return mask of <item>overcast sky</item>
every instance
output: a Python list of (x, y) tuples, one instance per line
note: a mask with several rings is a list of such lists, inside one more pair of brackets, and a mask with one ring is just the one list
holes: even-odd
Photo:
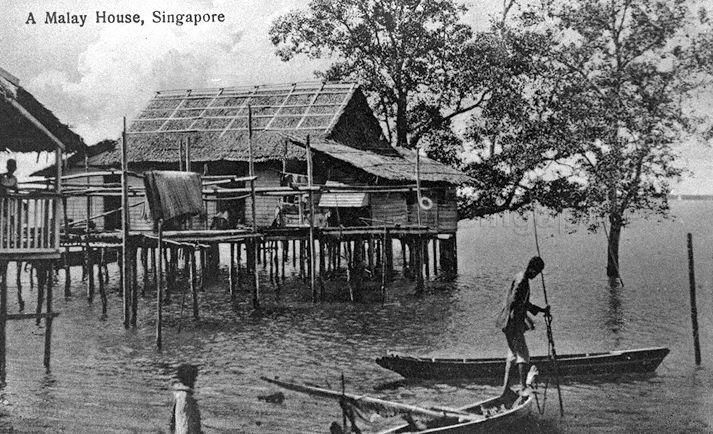
[[(22, 85), (85, 139), (88, 144), (119, 135), (123, 116), (133, 119), (155, 91), (161, 89), (215, 87), (312, 80), (314, 72), (325, 65), (302, 58), (284, 64), (276, 57), (267, 33), (271, 22), (278, 16), (307, 4), (308, 0), (145, 0), (140, 2), (133, 0), (1, 0), (0, 5), (0, 66), (20, 79)], [(676, 190), (685, 193), (713, 193), (713, 161), (711, 149), (700, 145), (687, 144), (680, 147), (681, 160), (695, 173), (695, 178), (684, 181)], [(226, 22), (194, 26), (150, 23), (153, 10), (171, 13), (224, 13)], [(499, 12), (503, 0), (467, 0), (469, 11), (465, 19), (476, 28), (485, 28), (491, 14)], [(132, 24), (95, 24), (96, 10), (117, 14), (140, 13), (146, 22), (144, 26)], [(82, 27), (75, 25), (43, 24), (46, 11), (61, 13), (88, 14), (87, 23)], [(30, 12), (34, 14), (37, 24), (24, 24)]]

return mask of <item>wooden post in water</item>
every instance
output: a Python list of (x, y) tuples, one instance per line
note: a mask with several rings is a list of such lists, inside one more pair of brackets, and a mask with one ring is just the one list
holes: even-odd
[(688, 232), (687, 237), (688, 256), (689, 274), (690, 302), (691, 306), (691, 316), (694, 346), (695, 364), (700, 365), (701, 363), (701, 355), (699, 339), (699, 335), (696, 300), (696, 286), (695, 279), (694, 258), (693, 251), (692, 234)]
[(53, 314), (52, 316), (53, 284), (53, 275), (52, 277), (53, 262), (48, 262), (46, 269), (47, 276), (46, 281), (46, 311), (47, 315), (45, 319), (44, 354), (43, 363), (48, 373), (50, 369), (51, 343), (52, 331)]
[(131, 303), (131, 311), (130, 323), (133, 327), (137, 325), (138, 301), (138, 248), (132, 245), (131, 256), (131, 297), (130, 295)]
[(44, 301), (44, 297), (45, 285), (47, 281), (47, 272), (44, 268), (44, 264), (38, 263), (33, 263), (33, 268), (35, 268), (37, 272), (37, 289), (36, 318), (36, 325), (39, 326), (41, 322), (42, 305)]
[(7, 312), (7, 267), (8, 263), (5, 261), (0, 261), (0, 387), (4, 387), (6, 383), (6, 334)]
[(102, 273), (104, 273), (103, 266), (105, 259), (105, 251), (106, 249), (102, 247), (100, 251), (99, 284), (100, 295), (102, 306), (102, 319), (105, 319), (107, 316), (107, 306), (106, 285), (105, 287), (106, 280), (102, 278)]
[[(249, 169), (249, 175), (251, 179), (250, 183), (251, 187), (251, 203), (252, 225), (252, 231), (254, 235), (257, 233), (256, 210), (255, 178), (255, 173), (253, 151), (252, 113), (251, 106), (248, 104), (248, 127)], [(253, 275), (254, 281), (252, 301), (253, 306), (256, 310), (260, 307), (259, 300), (259, 276), (257, 268), (258, 259), (257, 242), (257, 238), (253, 238), (252, 242), (253, 268)]]
[[(70, 249), (68, 244), (65, 248), (64, 266), (65, 272), (65, 284), (64, 293), (66, 298), (71, 297), (71, 272), (69, 259), (70, 253)], [(64, 225), (65, 231), (65, 236), (68, 240), (69, 236), (69, 226), (67, 206), (67, 198), (63, 196), (62, 200)], [(20, 272), (18, 268), (18, 276)]]
[(189, 271), (190, 275), (189, 274), (192, 295), (193, 313), (194, 319), (199, 319), (198, 301), (198, 297), (196, 285), (196, 267), (195, 248), (191, 248), (189, 251), (190, 257)]
[(228, 269), (229, 275), (229, 292), (231, 299), (235, 298), (234, 265), (235, 261), (235, 243), (229, 243), (229, 265)]
[(123, 276), (122, 283), (123, 313), (123, 319), (124, 327), (128, 328), (130, 324), (130, 299), (129, 286), (131, 283), (129, 276), (129, 269), (130, 265), (129, 260), (129, 232), (130, 228), (129, 215), (128, 192), (128, 175), (127, 146), (126, 117), (123, 117), (123, 127), (121, 145), (121, 176), (122, 194), (121, 198), (122, 210), (122, 245), (121, 254), (122, 258), (121, 271)]
[(146, 241), (144, 241), (141, 252), (142, 275), (143, 283), (141, 290), (141, 296), (145, 297), (146, 293), (146, 289), (149, 285), (148, 257), (149, 248), (148, 247)]
[(163, 247), (163, 220), (159, 219), (157, 224), (158, 236), (157, 246), (158, 254), (158, 260), (157, 269), (158, 273), (157, 278), (156, 303), (156, 337), (155, 335), (157, 349), (161, 351), (162, 345), (162, 301), (163, 263), (163, 257), (162, 253)]
[(307, 166), (308, 186), (310, 190), (308, 194), (310, 211), (309, 222), (309, 269), (310, 287), (312, 295), (312, 301), (317, 302), (317, 295), (315, 283), (315, 256), (314, 252), (315, 248), (315, 217), (314, 196), (312, 191), (313, 183), (313, 167), (310, 137), (308, 134), (306, 140), (306, 150)]

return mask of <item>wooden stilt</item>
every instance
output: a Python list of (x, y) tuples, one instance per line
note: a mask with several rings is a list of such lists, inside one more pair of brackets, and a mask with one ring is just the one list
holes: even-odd
[(7, 311), (7, 267), (8, 263), (5, 261), (0, 261), (0, 387), (4, 387), (6, 384), (6, 333)]
[(24, 306), (25, 304), (22, 295), (21, 277), (22, 275), (22, 267), (23, 261), (16, 261), (16, 290), (18, 302), (18, 307), (20, 312), (24, 311)]
[(422, 252), (424, 267), (425, 275), (425, 277), (428, 281), (430, 278), (430, 270), (429, 251), (428, 247), (429, 241), (430, 240), (426, 239), (422, 242)]
[(131, 264), (131, 272), (132, 280), (131, 291), (131, 305), (130, 326), (137, 326), (138, 302), (138, 250), (136, 247), (132, 247)]
[[(106, 295), (105, 280), (101, 277), (104, 272), (103, 268), (100, 264), (99, 271), (99, 288), (102, 307), (102, 314), (101, 318), (104, 319), (107, 317), (107, 297)], [(104, 264), (105, 258), (105, 248), (100, 248), (100, 262)]]
[(415, 273), (416, 281), (416, 294), (422, 294), (424, 289), (423, 274), (422, 260), (423, 250), (422, 239), (420, 235), (413, 242), (414, 249), (412, 249), (414, 266), (413, 268)]
[(281, 272), (282, 280), (284, 283), (285, 277), (285, 262), (286, 262), (288, 258), (289, 242), (285, 239), (282, 243), (282, 251)]
[(163, 249), (163, 221), (159, 220), (157, 225), (158, 231), (158, 261), (157, 268), (158, 272), (156, 298), (156, 337), (155, 335), (157, 349), (161, 350), (162, 346), (162, 308), (163, 296), (162, 291), (163, 283), (162, 285), (163, 277), (163, 256), (161, 252)]
[[(66, 245), (64, 253), (65, 286), (64, 289), (65, 298), (71, 297), (71, 272), (69, 259), (70, 253), (70, 247)], [(62, 201), (63, 216), (65, 237), (69, 235), (69, 223), (67, 205), (67, 198), (63, 196)], [(18, 273), (20, 271), (18, 268)]]
[(228, 291), (232, 299), (236, 298), (235, 297), (234, 267), (235, 261), (235, 246), (232, 242), (229, 245), (229, 255), (228, 278), (229, 282)]
[(403, 238), (399, 238), (400, 243), (401, 247), (402, 261), (402, 271), (404, 276), (408, 276), (408, 267), (407, 258), (406, 243), (404, 239)]
[(144, 244), (141, 250), (141, 254), (142, 274), (143, 284), (141, 290), (141, 296), (145, 298), (146, 290), (149, 285), (148, 259), (149, 254), (149, 250), (145, 243)]
[(254, 309), (260, 309), (259, 296), (259, 277), (258, 270), (256, 265), (258, 257), (257, 252), (256, 243), (254, 240), (252, 243), (252, 253), (254, 257), (253, 264), (253, 288), (252, 301)]
[(92, 303), (93, 301), (95, 290), (94, 271), (93, 254), (93, 250), (90, 246), (89, 242), (89, 238), (87, 235), (85, 247), (86, 251), (86, 259), (87, 281), (87, 296), (88, 302)]
[(269, 278), (270, 282), (273, 282), (274, 275), (273, 260), (273, 241), (272, 243), (271, 241), (266, 243), (265, 251), (266, 250), (268, 250), (267, 256), (269, 261)]
[(296, 240), (292, 240), (292, 264), (293, 268), (296, 268), (297, 252), (296, 245), (297, 241)]
[[(52, 312), (53, 290), (53, 279), (51, 275), (51, 271), (49, 271), (46, 280), (46, 311), (47, 315), (45, 319), (44, 354), (43, 363), (46, 370), (48, 373), (50, 370), (51, 346), (52, 329), (53, 317)], [(52, 270), (54, 264), (51, 261), (47, 266), (47, 270)]]
[(434, 277), (438, 275), (438, 271), (437, 252), (437, 247), (438, 239), (439, 238), (435, 237), (432, 242), (432, 248), (433, 268), (433, 273)]
[(37, 290), (36, 319), (36, 325), (39, 326), (41, 321), (42, 306), (44, 302), (44, 293), (45, 287), (47, 280), (47, 273), (44, 267), (44, 264), (37, 262), (35, 266), (37, 270)]
[(198, 297), (196, 285), (196, 266), (195, 249), (190, 249), (190, 262), (189, 267), (190, 273), (189, 275), (191, 288), (192, 298), (193, 316), (196, 321), (199, 317), (198, 302)]

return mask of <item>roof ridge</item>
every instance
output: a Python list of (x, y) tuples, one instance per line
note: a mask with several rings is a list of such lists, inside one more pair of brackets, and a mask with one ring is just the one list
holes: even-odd
[(324, 80), (307, 80), (305, 81), (286, 82), (274, 83), (265, 83), (253, 85), (244, 85), (198, 88), (184, 88), (162, 89), (155, 92), (156, 95), (169, 95), (191, 91), (192, 95), (196, 93), (208, 93), (212, 94), (218, 92), (228, 93), (232, 91), (248, 92), (258, 89), (284, 88), (288, 91), (291, 87), (308, 86), (344, 86), (345, 88), (358, 87), (358, 82), (352, 80), (346, 81)]

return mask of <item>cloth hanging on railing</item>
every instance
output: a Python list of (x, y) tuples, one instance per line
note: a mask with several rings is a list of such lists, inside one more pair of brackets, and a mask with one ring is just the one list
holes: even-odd
[(195, 216), (204, 214), (201, 178), (199, 174), (191, 172), (167, 171), (149, 171), (144, 173), (144, 183), (146, 190), (146, 194), (153, 221), (161, 219), (165, 221), (179, 217)]

